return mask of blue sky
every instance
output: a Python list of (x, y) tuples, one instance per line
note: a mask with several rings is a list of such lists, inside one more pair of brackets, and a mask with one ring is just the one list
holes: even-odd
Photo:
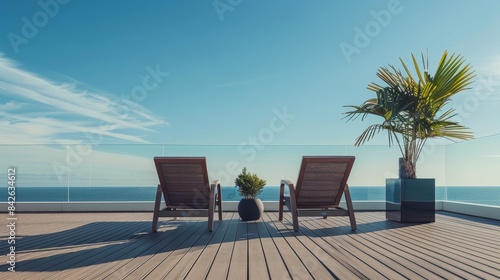
[[(499, 1), (427, 1), (423, 0), (347, 1), (260, 1), (239, 0), (200, 1), (95, 1), (42, 0), (38, 1), (0, 1), (0, 128), (3, 133), (0, 144), (126, 144), (239, 145), (256, 144), (289, 145), (351, 145), (372, 120), (347, 122), (343, 119), (344, 105), (357, 105), (374, 95), (365, 88), (371, 81), (377, 81), (376, 70), (391, 63), (399, 67), (399, 56), (408, 62), (413, 54), (428, 50), (432, 68), (445, 50), (463, 55), (476, 72), (476, 80), (471, 89), (456, 96), (451, 105), (459, 109), (458, 119), (479, 137), (500, 133), (498, 118), (490, 116), (500, 107), (500, 66)], [(379, 135), (370, 144), (387, 144), (386, 135)]]

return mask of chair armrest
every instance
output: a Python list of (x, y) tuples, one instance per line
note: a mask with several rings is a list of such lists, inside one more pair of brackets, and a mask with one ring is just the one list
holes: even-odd
[(281, 184), (284, 184), (289, 186), (294, 184), (289, 180), (283, 179), (285, 180), (281, 180)]
[(219, 185), (220, 185), (220, 180), (218, 179), (214, 180), (213, 180), (211, 184), (216, 186)]
[[(213, 180), (210, 186), (211, 196), (211, 200), (216, 200), (214, 201), (218, 209), (218, 216), (219, 220), (222, 220), (222, 198), (221, 189), (220, 180), (216, 179), (218, 180)], [(214, 209), (213, 208), (211, 213), (212, 213)], [(216, 193), (215, 191), (216, 189)], [(213, 197), (212, 195), (213, 193)]]
[(285, 200), (284, 197), (284, 189), (285, 185), (288, 186), (290, 195), (290, 204), (289, 208), (292, 212), (296, 211), (297, 207), (296, 206), (296, 196), (294, 184), (289, 180), (281, 180), (280, 189), (280, 200), (281, 202)]
[(221, 200), (221, 189), (220, 180), (218, 179), (214, 180), (213, 180), (210, 186), (210, 190), (212, 191), (213, 190), (216, 195), (215, 196), (216, 199), (219, 203)]
[(295, 188), (293, 183), (289, 180), (283, 179), (285, 180), (281, 180), (280, 189), (280, 200), (284, 195), (284, 189), (285, 185), (288, 186), (290, 194), (291, 197), (293, 192), (293, 196), (295, 197)]
[(213, 187), (214, 191), (216, 188), (216, 193), (220, 195), (221, 193), (221, 191), (220, 180), (218, 179), (214, 180), (213, 180), (210, 186), (211, 190)]

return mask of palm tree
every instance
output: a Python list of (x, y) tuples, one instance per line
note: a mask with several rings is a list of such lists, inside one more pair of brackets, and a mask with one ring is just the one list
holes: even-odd
[(355, 146), (359, 146), (370, 140), (378, 133), (384, 130), (388, 132), (389, 146), (397, 144), (402, 154), (402, 162), (400, 168), (400, 178), (416, 178), (416, 163), (425, 143), (428, 138), (439, 137), (464, 140), (472, 139), (473, 135), (468, 129), (457, 122), (450, 120), (456, 115), (454, 108), (445, 108), (455, 94), (467, 89), (472, 82), (474, 75), (469, 64), (463, 66), (464, 60), (462, 56), (453, 54), (449, 57), (447, 51), (445, 51), (433, 76), (428, 73), (428, 59), (422, 52), (422, 65), (424, 69), (422, 73), (414, 55), (412, 54), (413, 65), (418, 79), (416, 80), (400, 57), (404, 72), (402, 72), (390, 64), (388, 68), (382, 67), (378, 70), (377, 75), (387, 86), (382, 86), (373, 82), (367, 87), (376, 93), (376, 98), (369, 99), (359, 106), (349, 105), (352, 110), (345, 113), (348, 120), (354, 119), (361, 115), (363, 121), (369, 114), (384, 118), (382, 123), (370, 125), (356, 140)]

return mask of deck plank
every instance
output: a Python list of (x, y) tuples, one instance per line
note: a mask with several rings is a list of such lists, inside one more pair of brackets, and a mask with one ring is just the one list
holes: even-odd
[(222, 279), (226, 279), (229, 271), (230, 263), (232, 254), (234, 250), (234, 241), (236, 240), (238, 224), (238, 220), (239, 218), (237, 213), (233, 213), (229, 218), (230, 222), (229, 226), (222, 241), (222, 243), (217, 254), (214, 259), (212, 267), (213, 268), (208, 271), (206, 279), (216, 279), (214, 280)]
[(204, 220), (203, 222), (199, 222), (199, 226), (196, 227), (196, 231), (191, 232), (193, 233), (183, 235), (176, 243), (173, 251), (169, 250), (166, 252), (159, 255), (166, 255), (161, 261), (155, 268), (159, 268), (151, 271), (144, 277), (140, 277), (140, 279), (163, 279), (167, 275), (174, 269), (179, 265), (185, 268), (181, 261), (190, 251), (191, 248), (197, 244), (203, 244), (209, 237), (209, 233), (207, 232), (206, 223)]
[[(303, 234), (296, 236), (303, 245), (313, 250), (313, 254), (319, 259), (320, 259), (324, 266), (331, 270), (335, 277), (343, 279), (361, 279), (369, 277), (363, 274), (350, 263), (359, 262), (359, 260), (352, 257), (350, 254), (328, 242), (323, 239), (320, 234), (317, 234), (314, 228), (310, 229), (309, 227), (302, 227), (300, 230)], [(291, 224), (293, 221), (286, 219), (286, 215), (284, 221)], [(277, 214), (273, 213), (273, 218), (277, 220)]]
[[(72, 265), (82, 266), (81, 261), (90, 256), (105, 254), (114, 246), (119, 246), (123, 241), (128, 240), (133, 236), (133, 232), (140, 230), (144, 227), (144, 223), (140, 222), (103, 221), (96, 223), (90, 223), (88, 229), (86, 224), (74, 223), (75, 229), (54, 233), (56, 240), (52, 243), (48, 243), (44, 235), (39, 241), (38, 245), (32, 246), (30, 250), (36, 250), (35, 254), (27, 254), (26, 258), (31, 261), (22, 269), (38, 271), (58, 271), (63, 270), (67, 271)], [(38, 272), (30, 275), (26, 275), (25, 279), (43, 279)], [(59, 246), (61, 250), (53, 250)], [(82, 227), (86, 229), (81, 231)], [(36, 240), (39, 236), (34, 237)]]
[(295, 252), (275, 225), (269, 215), (264, 215), (263, 219), (270, 235), (272, 239), (276, 245), (283, 259), (289, 273), (292, 278), (301, 279), (313, 279), (312, 275), (310, 275), (306, 267), (301, 259), (297, 256)]
[[(16, 247), (16, 273), (7, 272), (6, 255), (0, 256), (0, 279), (207, 279), (405, 279), (496, 279), (500, 274), (500, 221), (443, 212), (438, 212), (435, 223), (423, 224), (401, 224), (385, 220), (385, 212), (355, 212), (359, 230), (351, 232), (348, 217), (299, 217), (299, 232), (293, 232), (290, 213), (285, 213), (283, 222), (278, 221), (277, 212), (265, 212), (261, 220), (250, 222), (241, 222), (237, 213), (225, 212), (223, 221), (215, 220), (213, 233), (206, 230), (206, 220), (197, 218), (162, 219), (158, 233), (151, 233), (151, 213), (17, 213), (18, 221)], [(7, 251), (7, 236), (1, 235), (0, 240), (0, 249)], [(7, 219), (3, 213), (0, 218)]]
[[(147, 239), (141, 240), (142, 243), (146, 243), (145, 250), (134, 256), (132, 258), (126, 259), (120, 262), (113, 262), (112, 264), (102, 268), (102, 270), (108, 271), (103, 273), (101, 272), (93, 273), (97, 275), (106, 276), (104, 279), (121, 279), (127, 277), (136, 270), (144, 269), (143, 265), (154, 255), (161, 252), (163, 249), (171, 243), (174, 243), (177, 238), (185, 233), (187, 231), (174, 230), (176, 231), (166, 231), (166, 227), (162, 227), (164, 228), (158, 232), (156, 241)], [(180, 223), (182, 224), (187, 225), (184, 223)]]
[(265, 258), (269, 273), (270, 279), (291, 279), (290, 275), (287, 269), (283, 259), (280, 254), (280, 252), (276, 245), (271, 238), (270, 234), (263, 222), (256, 223), (257, 228), (261, 241)]
[[(220, 222), (220, 226), (214, 231), (214, 235), (210, 241), (200, 254), (193, 264), (191, 269), (186, 276), (187, 278), (192, 279), (205, 279), (212, 266), (214, 262), (215, 257), (220, 248), (222, 242), (229, 227), (231, 221), (226, 218), (228, 213), (223, 213), (223, 222)], [(217, 264), (214, 265), (217, 266)]]
[(210, 244), (214, 244), (216, 241), (219, 245), (221, 241), (213, 240), (214, 236), (218, 237), (221, 235), (217, 233), (222, 223), (222, 222), (214, 224), (213, 232), (207, 231), (189, 248), (187, 250), (178, 262), (174, 267), (169, 273), (165, 275), (164, 279), (184, 279), (191, 270), (197, 270), (197, 268), (193, 268), (194, 264), (203, 252)]
[[(422, 228), (433, 224), (424, 224), (422, 225), (413, 225), (403, 226), (399, 225), (397, 232), (390, 230), (383, 233), (383, 237), (388, 240), (392, 240), (390, 246), (394, 246), (394, 243), (410, 248), (413, 254), (421, 254), (423, 259), (427, 259), (432, 260), (433, 263), (438, 264), (441, 269), (440, 271), (447, 271), (454, 274), (454, 278), (472, 279), (477, 278), (487, 279), (492, 276), (484, 278), (484, 273), (478, 270), (473, 266), (469, 265), (472, 263), (465, 263), (461, 264), (455, 260), (455, 256), (451, 254), (449, 255), (434, 249), (439, 244), (433, 241), (429, 242), (426, 240), (422, 240), (420, 236), (424, 231)], [(411, 230), (411, 234), (406, 234), (407, 230)], [(396, 225), (394, 222), (388, 222)]]
[[(157, 269), (164, 270), (168, 268), (161, 267), (160, 263), (172, 253), (187, 239), (203, 228), (203, 223), (197, 221), (194, 223), (185, 223), (179, 222), (179, 224), (185, 224), (185, 230), (175, 230), (173, 235), (168, 238), (169, 242), (157, 245), (153, 244), (154, 246), (153, 251), (141, 256), (139, 264), (135, 263), (133, 267), (131, 264), (127, 265), (128, 272), (124, 272), (122, 267), (120, 273), (124, 279), (140, 279)], [(167, 228), (164, 232), (162, 228), (155, 234), (165, 235), (169, 231)]]
[(256, 222), (254, 221), (248, 223), (248, 232), (247, 236), (248, 242), (248, 263), (249, 279), (260, 279), (264, 280), (266, 279), (270, 279), (267, 266), (266, 259), (257, 227), (256, 224), (261, 222), (260, 220)]
[[(238, 220), (237, 226), (237, 230), (234, 242), (234, 245), (231, 257), (229, 269), (227, 277), (229, 279), (247, 279), (248, 275), (248, 241), (247, 239), (248, 227), (247, 223), (240, 220)], [(234, 218), (239, 218), (238, 216)]]
[(302, 262), (309, 273), (314, 279), (328, 279), (332, 278), (335, 274), (328, 267), (323, 264), (315, 253), (320, 251), (315, 248), (309, 248), (302, 243), (299, 238), (305, 235), (301, 232), (295, 233), (292, 226), (288, 227), (284, 224), (278, 221), (277, 216), (273, 216), (269, 215), (269, 219), (273, 222), (275, 227), (280, 231), (283, 237), (287, 242), (291, 248), (299, 258)]
[[(358, 260), (353, 260), (354, 263), (358, 264), (356, 267), (363, 275), (369, 279), (382, 275), (391, 279), (399, 279), (403, 277), (399, 270), (395, 270), (393, 265), (395, 264), (393, 260), (387, 257), (382, 253), (380, 251), (368, 250), (360, 240), (363, 240), (359, 230), (356, 233), (356, 238), (349, 237), (350, 231), (350, 227), (348, 221), (342, 225), (342, 230), (340, 230), (338, 225), (332, 226), (329, 222), (332, 218), (325, 219), (319, 218), (309, 218), (307, 221), (310, 227), (327, 242), (347, 255), (349, 254)], [(401, 267), (402, 270), (407, 270), (407, 267)]]
[(431, 260), (427, 259), (427, 256), (413, 250), (406, 245), (404, 241), (400, 242), (394, 242), (393, 240), (379, 236), (379, 235), (373, 232), (366, 232), (365, 235), (369, 237), (370, 242), (377, 244), (381, 246), (391, 254), (400, 258), (402, 258), (402, 262), (408, 262), (413, 269), (414, 269), (426, 279), (452, 279), (457, 277), (457, 276), (442, 268), (434, 264)]

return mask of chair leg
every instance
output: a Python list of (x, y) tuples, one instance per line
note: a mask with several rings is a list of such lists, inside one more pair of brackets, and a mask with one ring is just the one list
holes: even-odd
[(280, 187), (279, 208), (279, 221), (282, 221), (283, 219), (284, 196), (284, 184), (281, 184)]
[(211, 232), (212, 232), (213, 228), (214, 212), (215, 204), (215, 185), (211, 185), (210, 192), (209, 202), (208, 217), (208, 231)]
[(280, 199), (279, 204), (279, 221), (282, 221), (283, 219), (283, 200)]
[(214, 216), (213, 218), (214, 213), (212, 211), (211, 214), (209, 212), (208, 221), (208, 231), (210, 232), (214, 231), (213, 230)]
[(219, 183), (217, 186), (218, 191), (217, 196), (217, 202), (218, 212), (218, 216), (219, 220), (222, 220), (222, 208), (221, 191), (221, 187)]
[(152, 225), (152, 231), (155, 232), (157, 231), (157, 227), (159, 216), (160, 209), (161, 203), (161, 198), (162, 192), (161, 187), (162, 186), (158, 185), (155, 202), (153, 218)]
[(296, 200), (295, 189), (293, 184), (289, 184), (288, 187), (289, 187), (290, 197), (290, 205), (289, 209), (292, 215), (292, 218), (294, 231), (298, 232), (299, 231), (298, 216), (298, 212)]
[(218, 204), (217, 209), (218, 207), (218, 219), (221, 220), (222, 220), (222, 207), (220, 199), (217, 203)]
[(293, 228), (295, 232), (298, 232), (299, 228), (298, 221), (298, 216), (297, 209), (294, 209), (292, 212)]
[(354, 213), (352, 202), (349, 189), (348, 186), (346, 186), (344, 191), (346, 202), (348, 212), (351, 226), (352, 230), (355, 231), (357, 230), (357, 226)]
[(292, 222), (294, 230), (295, 231), (297, 232), (299, 228), (298, 221), (298, 216), (299, 214), (298, 209), (296, 204), (295, 195), (291, 195), (290, 197), (284, 197), (282, 201), (283, 205), (281, 209), (283, 210), (284, 205), (286, 205), (289, 211), (292, 216)]

